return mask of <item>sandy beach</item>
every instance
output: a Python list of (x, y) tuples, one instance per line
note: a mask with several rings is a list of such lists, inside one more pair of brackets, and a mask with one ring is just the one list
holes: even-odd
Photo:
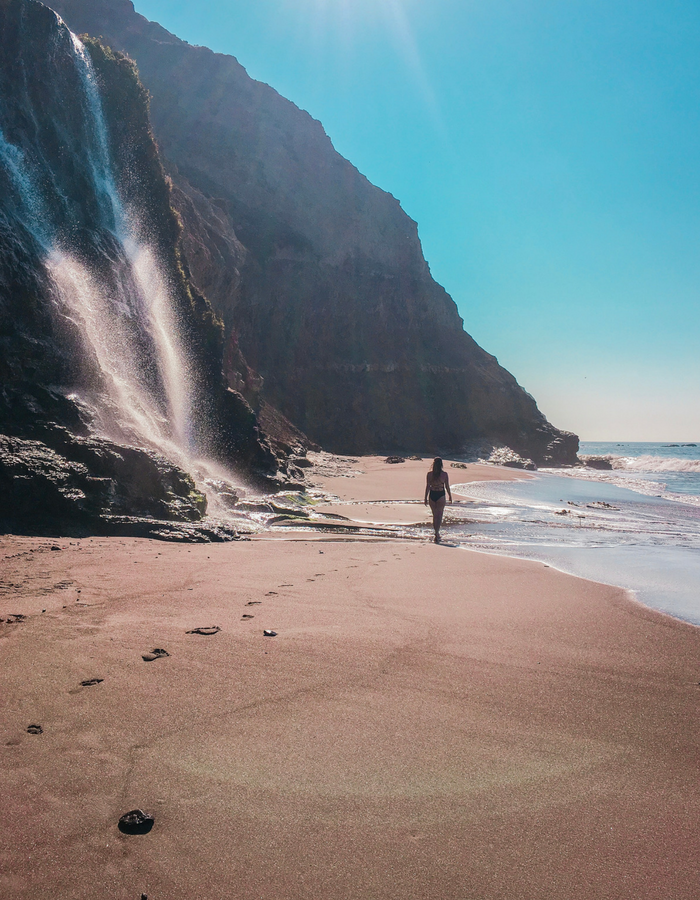
[[(122, 538), (51, 539), (9, 536), (0, 537), (0, 619), (1, 717), (0, 894), (5, 898), (152, 900), (411, 900), (696, 900), (700, 893), (697, 775), (700, 630), (644, 608), (620, 589), (570, 577), (550, 567), (416, 540), (323, 534), (287, 529), (228, 544), (191, 545)], [(316, 487), (338, 498), (318, 508), (364, 523), (429, 523), (422, 496), (427, 461), (390, 466), (377, 459), (361, 459), (344, 474), (309, 475)], [(150, 834), (126, 836), (116, 828), (121, 814), (138, 807), (156, 817)], [(452, 482), (528, 475), (490, 467), (448, 469)], [(141, 657), (156, 647), (170, 654), (148, 662)], [(187, 633), (202, 626), (219, 626), (216, 634)]]

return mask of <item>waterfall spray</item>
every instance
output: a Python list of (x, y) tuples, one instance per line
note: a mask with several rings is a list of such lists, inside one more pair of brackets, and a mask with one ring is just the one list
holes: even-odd
[(126, 219), (121, 201), (116, 187), (109, 148), (109, 137), (93, 65), (84, 45), (77, 36), (69, 32), (76, 68), (79, 74), (82, 87), (85, 107), (85, 120), (92, 131), (93, 140), (88, 151), (93, 174), (93, 179), (102, 196), (101, 208), (111, 214), (108, 220), (114, 233), (122, 239), (126, 234)]
[(94, 67), (84, 44), (62, 24), (79, 83), (85, 145), (80, 149), (86, 158), (100, 226), (93, 236), (94, 245), (103, 249), (97, 268), (76, 252), (71, 223), (66, 220), (66, 212), (42, 196), (42, 162), (9, 141), (0, 129), (0, 165), (14, 197), (15, 216), (42, 248), (45, 267), (54, 285), (57, 314), (69, 320), (80, 335), (85, 359), (99, 372), (99, 384), (84, 385), (81, 398), (93, 408), (96, 426), (104, 435), (155, 448), (184, 465), (192, 452), (190, 367), (179, 336), (178, 321), (172, 305), (172, 293), (154, 252), (140, 234), (138, 212), (126, 209), (120, 197), (117, 174), (111, 158), (109, 135)]
[(0, 164), (7, 174), (10, 188), (16, 196), (23, 224), (34, 238), (45, 250), (49, 250), (50, 240), (46, 232), (47, 224), (49, 220), (41, 194), (32, 176), (31, 169), (21, 149), (7, 141), (0, 126)]
[[(0, 273), (13, 288), (6, 309), (11, 314), (14, 306), (27, 318), (29, 355), (26, 370), (30, 380), (37, 369), (46, 374), (38, 405), (59, 445), (62, 426), (72, 432), (76, 411), (94, 436), (107, 438), (113, 444), (155, 451), (207, 487), (214, 515), (229, 518), (238, 491), (225, 467), (199, 457), (200, 429), (193, 426), (193, 386), (196, 362), (185, 351), (182, 333), (210, 340), (205, 326), (186, 305), (189, 301), (172, 253), (176, 231), (150, 134), (142, 89), (128, 63), (96, 44), (84, 44), (57, 18), (47, 25), (47, 11), (37, 5), (38, 26), (17, 15), (18, 57), (28, 72), (33, 60), (36, 77), (27, 77), (6, 103), (0, 97), (0, 242), (9, 249)], [(222, 384), (212, 383), (214, 417), (227, 407)], [(45, 55), (37, 58), (36, 29), (49, 40)], [(111, 104), (120, 104), (128, 96), (123, 121), (110, 115)], [(20, 356), (9, 358), (20, 378), (26, 377)], [(65, 406), (58, 395), (60, 388), (73, 404)], [(46, 342), (46, 369), (39, 356)], [(197, 409), (198, 421), (204, 420), (207, 412)]]
[(151, 248), (137, 237), (134, 218), (126, 213), (117, 190), (109, 147), (109, 137), (93, 64), (82, 42), (71, 32), (71, 39), (77, 68), (83, 87), (87, 119), (94, 133), (94, 141), (90, 149), (90, 159), (96, 184), (99, 188), (113, 226), (113, 232), (129, 263), (135, 292), (129, 291), (132, 301), (128, 306), (140, 317), (156, 348), (156, 360), (168, 407), (172, 441), (187, 455), (191, 450), (191, 389), (189, 383), (189, 367), (179, 339), (177, 324), (172, 309), (170, 291)]

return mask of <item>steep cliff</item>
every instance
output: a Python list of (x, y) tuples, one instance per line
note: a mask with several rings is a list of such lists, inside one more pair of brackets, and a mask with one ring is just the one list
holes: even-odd
[(179, 257), (180, 226), (149, 125), (147, 97), (132, 61), (94, 41), (80, 42), (50, 9), (33, 0), (0, 0), (0, 423), (0, 486), (4, 499), (1, 520), (14, 526), (32, 522), (38, 527), (74, 525), (125, 531), (124, 516), (192, 522), (202, 520), (207, 502), (185, 470), (189, 459), (204, 455), (265, 479), (276, 474), (277, 460), (259, 430), (255, 416), (242, 396), (226, 387), (223, 377), (223, 329), (206, 301), (185, 276)]
[(229, 375), (253, 400), (260, 395), (326, 448), (342, 452), (459, 451), (476, 438), (504, 444), (540, 463), (574, 463), (578, 439), (551, 426), (516, 380), (466, 334), (454, 302), (430, 276), (414, 224), (393, 197), (375, 187), (335, 151), (321, 124), (265, 85), (250, 79), (236, 59), (186, 44), (136, 13), (130, 0), (55, 0), (54, 6), (74, 29), (98, 35), (136, 60), (142, 80), (151, 93), (154, 130), (175, 184), (186, 231), (185, 246), (192, 275), (225, 323), (231, 365)]

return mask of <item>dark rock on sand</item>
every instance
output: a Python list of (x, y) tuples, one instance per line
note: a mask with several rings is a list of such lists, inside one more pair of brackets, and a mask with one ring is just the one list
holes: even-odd
[(168, 657), (169, 653), (165, 649), (159, 648), (155, 648), (147, 653), (142, 655), (142, 659), (145, 661), (154, 661), (160, 658)]
[(100, 531), (109, 531), (110, 516), (150, 517), (164, 520), (194, 522), (201, 520), (206, 512), (206, 497), (196, 490), (192, 477), (153, 451), (121, 446), (101, 438), (76, 436), (64, 428), (47, 426), (41, 432), (44, 440), (29, 440), (0, 434), (0, 492), (6, 500), (0, 513), (0, 519), (6, 528), (23, 527), (30, 523), (35, 528), (59, 527), (66, 524), (81, 525)]
[(39, 735), (43, 733), (43, 729), (41, 725), (35, 724), (31, 724), (26, 728), (27, 733), (34, 735)]
[(240, 535), (234, 526), (220, 523), (213, 523), (206, 521), (198, 523), (186, 523), (135, 517), (115, 516), (105, 516), (101, 522), (102, 534), (121, 536), (143, 537), (177, 543), (197, 543), (226, 542), (240, 539)]
[(118, 825), (119, 830), (123, 833), (131, 835), (142, 835), (150, 832), (154, 824), (154, 819), (153, 815), (146, 813), (140, 809), (136, 809), (126, 813), (119, 818)]

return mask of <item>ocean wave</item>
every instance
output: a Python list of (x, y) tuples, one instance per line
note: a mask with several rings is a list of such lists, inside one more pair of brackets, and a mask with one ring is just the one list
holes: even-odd
[[(644, 455), (636, 457), (626, 456), (615, 456), (611, 454), (593, 457), (608, 460), (613, 470), (620, 470), (650, 473), (679, 472), (696, 473), (700, 474), (700, 459), (685, 459), (670, 457), (661, 457), (650, 455)], [(581, 458), (584, 464), (587, 458), (584, 454)]]
[(601, 482), (628, 489), (641, 494), (681, 503), (688, 505), (700, 507), (700, 496), (693, 494), (676, 492), (668, 490), (666, 483), (649, 479), (637, 478), (630, 474), (623, 474), (623, 471), (641, 473), (649, 470), (626, 468), (615, 466), (613, 471), (607, 471), (590, 468), (574, 468), (570, 469), (548, 468), (539, 469), (540, 473)]

